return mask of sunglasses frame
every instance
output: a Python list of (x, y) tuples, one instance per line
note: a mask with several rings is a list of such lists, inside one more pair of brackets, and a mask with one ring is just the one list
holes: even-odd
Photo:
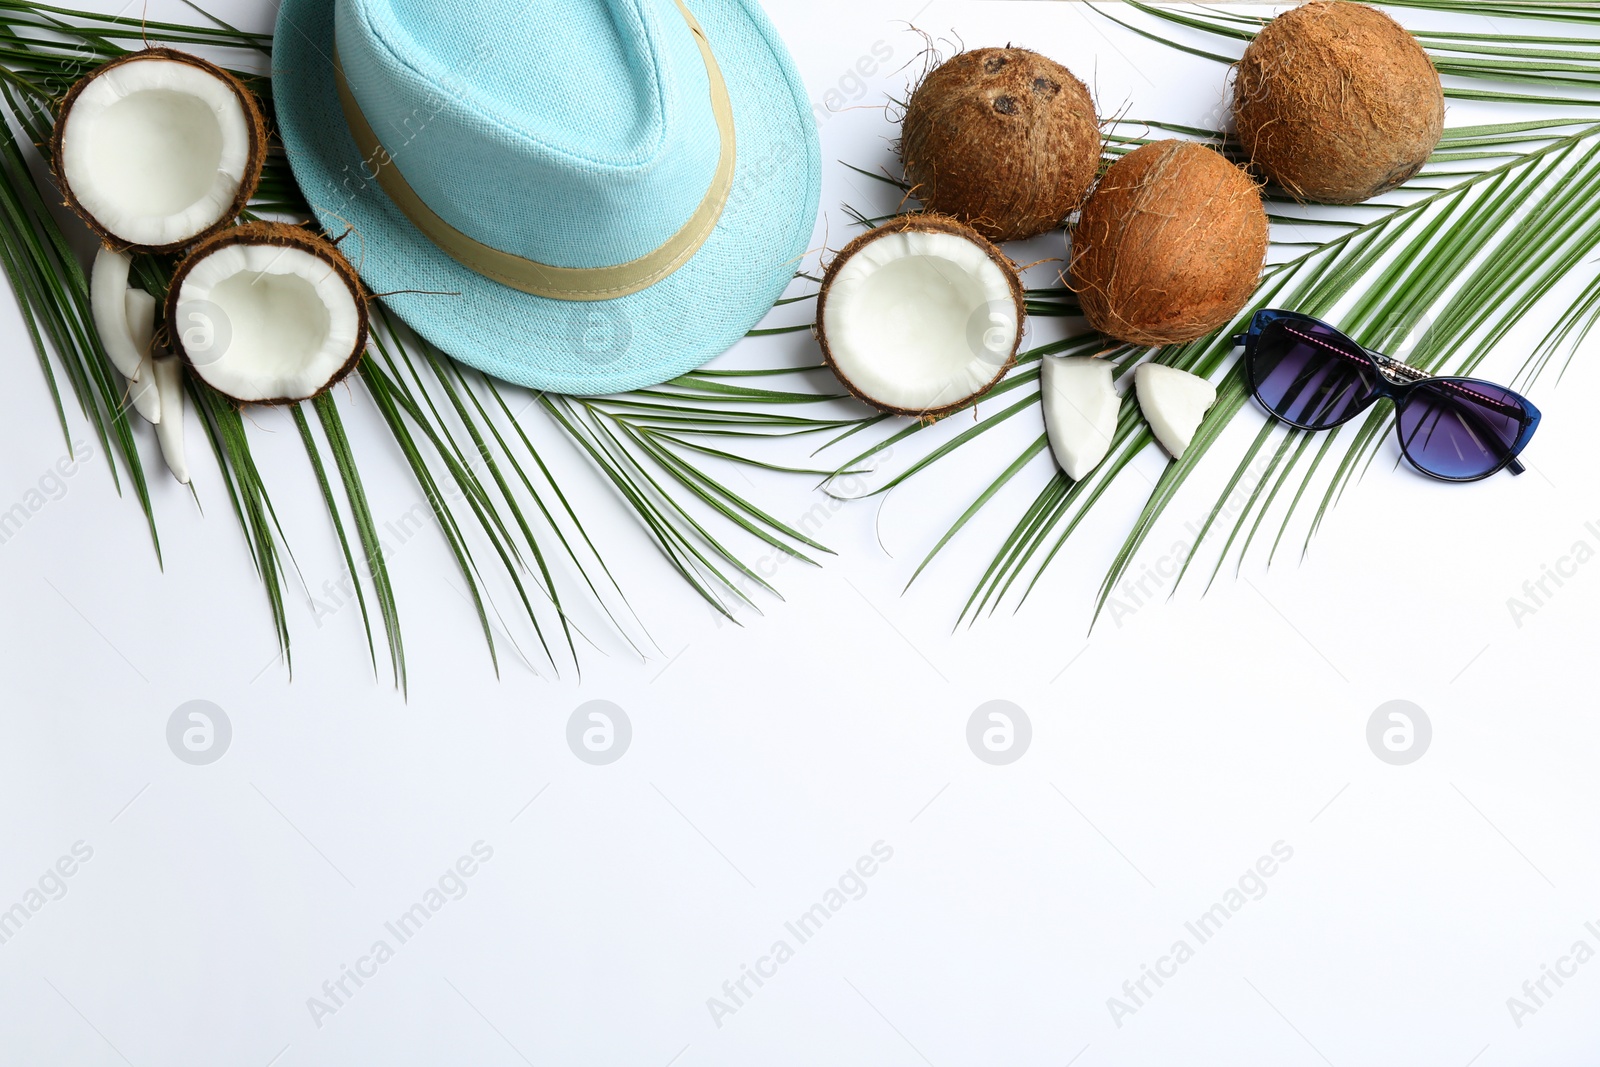
[[(1381, 398), (1388, 398), (1395, 406), (1395, 427), (1402, 454), (1412, 466), (1422, 474), (1441, 481), (1468, 482), (1483, 480), (1508, 469), (1515, 475), (1524, 474), (1525, 468), (1518, 457), (1530, 441), (1541, 419), (1540, 411), (1522, 395), (1513, 393), (1524, 408), (1519, 434), (1505, 458), (1490, 471), (1465, 477), (1453, 477), (1432, 472), (1419, 464), (1408, 449), (1398, 416), (1418, 386), (1427, 383), (1442, 383), (1463, 387), (1484, 386), (1507, 392), (1503, 387), (1484, 380), (1451, 376), (1439, 377), (1361, 345), (1328, 323), (1302, 313), (1279, 309), (1263, 309), (1254, 314), (1246, 333), (1233, 336), (1233, 345), (1245, 347), (1244, 376), (1258, 403), (1275, 419), (1295, 428), (1312, 432), (1334, 429), (1362, 414)], [(1326, 425), (1314, 426), (1298, 423), (1276, 413), (1262, 396), (1256, 376), (1256, 346), (1266, 326), (1278, 321), (1302, 323), (1329, 331), (1351, 348), (1348, 356), (1360, 351), (1373, 366), (1375, 381), (1372, 394), (1342, 419)]]

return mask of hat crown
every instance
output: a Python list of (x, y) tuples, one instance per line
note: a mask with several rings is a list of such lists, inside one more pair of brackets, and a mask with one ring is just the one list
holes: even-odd
[(643, 257), (674, 237), (705, 199), (719, 161), (720, 144), (706, 63), (683, 9), (673, 0), (516, 0), (336, 0), (335, 33), (338, 56), (352, 96), (388, 156), (422, 201), (449, 225), (488, 247), (552, 267), (607, 268)]

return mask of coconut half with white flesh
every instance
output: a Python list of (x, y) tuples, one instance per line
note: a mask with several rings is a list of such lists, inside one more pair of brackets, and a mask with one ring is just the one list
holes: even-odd
[(1135, 370), (1135, 387), (1140, 407), (1159, 443), (1175, 459), (1182, 457), (1207, 413), (1217, 400), (1217, 393), (1214, 385), (1206, 379), (1166, 365), (1145, 363)]
[(231, 223), (257, 190), (267, 150), (266, 124), (255, 96), (234, 76), (203, 59), (171, 49), (154, 48), (126, 55), (101, 66), (77, 83), (63, 100), (51, 142), (53, 162), (67, 204), (110, 246), (155, 252), (176, 252)]
[(333, 244), (299, 227), (257, 221), (232, 228), (203, 241), (176, 268), (168, 295), (167, 322), (173, 345), (196, 375), (217, 391), (239, 402), (287, 403), (319, 396), (353, 369), (365, 349), (369, 330), (366, 300), (356, 272)]
[(982, 396), (1006, 374), (1021, 344), (1024, 326), (1023, 291), (1016, 269), (1004, 253), (970, 227), (947, 217), (923, 214), (901, 217), (856, 238), (840, 252), (827, 269), (819, 298), (816, 334), (828, 365), (852, 394), (885, 412), (931, 418), (945, 416)]
[(1046, 354), (1041, 359), (1041, 395), (1049, 441), (1054, 455), (1069, 478), (1080, 481), (1103, 461), (1110, 449), (1116, 431), (1121, 400), (1114, 387), (1114, 369), (1111, 363), (1097, 357), (1056, 356)]

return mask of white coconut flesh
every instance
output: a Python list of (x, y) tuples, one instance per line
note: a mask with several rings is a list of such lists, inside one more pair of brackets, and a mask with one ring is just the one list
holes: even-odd
[(1135, 370), (1135, 387), (1139, 405), (1159, 443), (1174, 458), (1181, 458), (1217, 397), (1215, 386), (1207, 380), (1179, 369), (1147, 362)]
[(147, 421), (158, 424), (161, 420), (161, 400), (151, 372), (153, 361), (152, 347), (156, 314), (156, 301), (150, 294), (140, 289), (130, 288), (125, 291), (125, 308), (128, 324), (135, 346), (142, 354), (138, 377), (130, 380), (129, 391), (130, 403)]
[(1054, 455), (1066, 474), (1074, 480), (1081, 480), (1103, 461), (1110, 449), (1116, 430), (1121, 399), (1114, 388), (1114, 369), (1110, 363), (1100, 358), (1045, 355), (1041, 363), (1041, 394), (1049, 441)]
[(361, 323), (356, 294), (332, 264), (309, 251), (285, 246), (235, 243), (205, 255), (186, 275), (179, 293), (173, 328), (197, 375), (223, 394), (241, 401), (296, 399), (318, 395), (355, 356)]
[(190, 480), (184, 443), (184, 427), (186, 403), (182, 377), (183, 370), (180, 359), (175, 356), (163, 356), (154, 358), (151, 375), (159, 392), (163, 417), (156, 427), (158, 443), (165, 462), (179, 483), (188, 484)]
[(84, 210), (108, 231), (129, 244), (158, 247), (188, 240), (231, 214), (251, 155), (251, 123), (231, 84), (191, 64), (165, 59), (126, 62), (105, 72), (84, 87), (63, 121), (61, 173)]
[(888, 234), (859, 248), (834, 276), (825, 301), (822, 327), (832, 359), (839, 373), (864, 395), (887, 406), (906, 411), (937, 410), (962, 401), (989, 386), (1009, 360), (1019, 339), (1020, 323), (1008, 276), (983, 248), (964, 238), (948, 233), (908, 231)]
[(90, 283), (91, 313), (104, 350), (115, 368), (132, 382), (142, 377), (141, 363), (148, 350), (135, 343), (128, 318), (127, 299), (131, 259), (128, 255), (102, 247), (98, 251), (91, 270)]

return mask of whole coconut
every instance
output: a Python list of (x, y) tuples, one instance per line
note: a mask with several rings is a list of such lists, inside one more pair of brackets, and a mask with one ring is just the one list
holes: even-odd
[(927, 210), (960, 218), (991, 240), (1019, 240), (1056, 229), (1082, 202), (1093, 181), (1100, 160), (1101, 142), (1095, 108), (1085, 85), (1060, 64), (1035, 52), (1017, 48), (986, 48), (957, 54), (933, 70), (914, 91), (905, 112), (900, 149), (906, 177)]
[(1248, 47), (1238, 66), (1234, 92), (1234, 109), (1239, 138), (1258, 170), (1298, 199), (1341, 204), (1358, 203), (1401, 185), (1415, 175), (1436, 148), (1442, 135), (1445, 105), (1438, 72), (1416, 39), (1386, 14), (1360, 3), (1319, 1), (1288, 11), (1267, 25)]
[(1145, 145), (1112, 165), (1085, 206), (1073, 236), (1071, 279), (1091, 326), (1117, 340), (1148, 345), (1179, 343), (1205, 335), (1230, 320), (1245, 304), (1257, 285), (1268, 245), (1268, 220), (1256, 185), (1246, 172), (1215, 151), (1192, 141), (1168, 140)]

